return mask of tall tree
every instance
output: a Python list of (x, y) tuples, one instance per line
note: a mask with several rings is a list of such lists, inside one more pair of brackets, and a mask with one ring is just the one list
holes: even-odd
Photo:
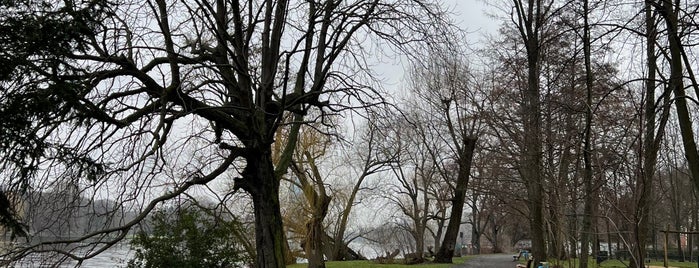
[(474, 78), (463, 58), (450, 55), (453, 51), (446, 52), (441, 50), (430, 51), (431, 58), (420, 65), (416, 66), (411, 74), (413, 92), (423, 100), (427, 100), (423, 110), (425, 120), (421, 121), (429, 131), (422, 133), (431, 133), (431, 136), (421, 135), (422, 143), (426, 144), (428, 148), (436, 148), (428, 151), (437, 172), (443, 183), (449, 187), (452, 193), (449, 200), (451, 204), (449, 220), (444, 234), (444, 238), (435, 256), (435, 262), (442, 263), (451, 263), (460, 229), (468, 185), (471, 175), (471, 169), (481, 123), (479, 119), (480, 107), (480, 91)]
[(582, 37), (585, 69), (585, 90), (586, 94), (585, 103), (585, 126), (583, 136), (583, 153), (584, 169), (583, 173), (584, 195), (584, 209), (581, 236), (582, 236), (581, 243), (580, 268), (588, 268), (589, 245), (591, 241), (592, 231), (592, 224), (594, 200), (594, 196), (596, 192), (593, 188), (592, 149), (591, 141), (592, 131), (593, 109), (592, 97), (594, 76), (592, 72), (590, 27), (589, 20), (590, 13), (589, 0), (584, 0), (582, 9), (583, 21), (583, 33)]
[(526, 185), (527, 192), (532, 243), (532, 251), (534, 258), (534, 263), (547, 259), (545, 240), (545, 224), (543, 211), (544, 207), (542, 159), (541, 122), (540, 81), (540, 56), (541, 43), (540, 36), (548, 19), (548, 14), (551, 10), (554, 1), (538, 0), (513, 0), (514, 6), (513, 20), (516, 26), (526, 51), (527, 75), (527, 86), (522, 95), (522, 102), (521, 106), (522, 116), (523, 138), (520, 165), (520, 173)]
[[(47, 1), (4, 2), (1, 36), (3, 45), (21, 58), (5, 52), (2, 57), (12, 57), (13, 68), (3, 68), (2, 82), (3, 96), (0, 106), (3, 122), (2, 162), (10, 184), (24, 190), (38, 180), (51, 180), (50, 174), (62, 172), (67, 167), (79, 167), (85, 185), (95, 192), (120, 193), (119, 201), (149, 200), (139, 206), (139, 216), (121, 226), (84, 234), (75, 239), (43, 243), (18, 251), (18, 258), (45, 244), (71, 244), (94, 239), (107, 240), (88, 254), (67, 256), (80, 261), (92, 257), (126, 236), (128, 230), (138, 223), (162, 201), (176, 197), (197, 185), (205, 185), (227, 172), (239, 173), (234, 187), (248, 192), (253, 200), (258, 267), (285, 267), (284, 238), (278, 193), (281, 177), (289, 168), (301, 124), (324, 117), (305, 118), (310, 110), (335, 111), (352, 107), (336, 105), (346, 97), (353, 98), (352, 104), (369, 105), (364, 100), (380, 97), (364, 78), (370, 77), (363, 48), (367, 36), (408, 53), (417, 45), (443, 43), (450, 30), (441, 7), (433, 1), (380, 1), (376, 0), (295, 2), (286, 0), (234, 1), (176, 1), (153, 0), (144, 2), (74, 1)], [(278, 163), (272, 163), (272, 148), (276, 130), (289, 127), (289, 136)], [(151, 185), (161, 185), (161, 169), (179, 170), (180, 177), (158, 189), (142, 188)], [(207, 159), (206, 163), (192, 163), (181, 152), (194, 152), (194, 159)], [(290, 124), (282, 119), (292, 113)]]
[(430, 134), (429, 128), (424, 124), (424, 119), (414, 112), (406, 118), (395, 123), (392, 135), (391, 149), (384, 150), (396, 155), (396, 161), (391, 165), (391, 170), (395, 177), (398, 185), (395, 192), (389, 198), (399, 209), (408, 220), (396, 223), (399, 227), (404, 229), (412, 238), (412, 252), (417, 254), (415, 261), (420, 262), (424, 261), (423, 254), (425, 247), (425, 238), (430, 212), (431, 197), (428, 193), (432, 185), (439, 183), (434, 163), (429, 155), (430, 145), (423, 142), (424, 137)]
[(346, 236), (349, 224), (350, 217), (359, 197), (360, 192), (365, 186), (365, 181), (372, 175), (386, 170), (395, 160), (396, 155), (390, 153), (382, 149), (389, 145), (385, 144), (385, 134), (380, 130), (385, 128), (381, 124), (386, 122), (379, 120), (380, 116), (376, 113), (370, 112), (365, 128), (361, 131), (360, 136), (354, 146), (356, 149), (349, 158), (357, 161), (347, 161), (342, 165), (354, 170), (350, 173), (355, 175), (356, 179), (352, 185), (348, 194), (343, 200), (339, 217), (336, 220), (334, 229), (331, 235), (334, 242), (327, 257), (330, 260), (345, 260), (349, 259), (348, 252), (348, 240)]
[(308, 266), (314, 268), (325, 268), (325, 263), (323, 245), (323, 241), (325, 237), (325, 231), (323, 222), (327, 214), (331, 199), (327, 192), (324, 177), (321, 173), (317, 163), (318, 159), (325, 155), (329, 142), (329, 138), (315, 129), (310, 127), (302, 129), (299, 139), (296, 151), (291, 164), (294, 177), (292, 180), (302, 192), (306, 202), (306, 213), (307, 217), (299, 217), (305, 219), (303, 226), (304, 237), (302, 246), (306, 253), (306, 259), (308, 259)]
[(663, 0), (659, 2), (653, 2), (665, 22), (667, 30), (669, 47), (669, 56), (670, 74), (668, 86), (675, 96), (674, 101), (676, 114), (685, 151), (685, 154), (695, 187), (699, 190), (699, 152), (696, 144), (691, 117), (687, 105), (687, 101), (690, 97), (686, 93), (684, 83), (684, 72), (687, 71), (690, 75), (690, 82), (691, 80), (696, 93), (699, 93), (699, 85), (695, 80), (692, 68), (688, 61), (686, 60), (687, 56), (682, 43), (682, 32), (681, 25), (678, 18), (680, 12), (684, 12), (681, 8), (679, 0)]
[[(636, 185), (638, 194), (634, 216), (635, 221), (634, 228), (634, 246), (632, 250), (631, 267), (641, 267), (646, 255), (646, 245), (650, 231), (652, 211), (653, 190), (654, 186), (653, 179), (655, 175), (659, 148), (665, 132), (666, 124), (669, 118), (670, 104), (670, 93), (667, 89), (662, 94), (662, 103), (656, 100), (656, 87), (657, 61), (656, 48), (658, 40), (657, 27), (657, 19), (653, 11), (654, 7), (650, 2), (646, 2), (644, 13), (646, 39), (646, 61), (647, 71), (645, 83), (645, 92), (643, 106), (643, 143), (641, 148), (638, 172)], [(657, 115), (658, 105), (662, 105), (660, 119)]]

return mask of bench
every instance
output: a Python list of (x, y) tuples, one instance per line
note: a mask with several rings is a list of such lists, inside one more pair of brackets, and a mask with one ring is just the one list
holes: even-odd
[(513, 255), (512, 258), (513, 256), (513, 261), (518, 261), (522, 255), (523, 253), (524, 252), (520, 251), (519, 250), (518, 255)]

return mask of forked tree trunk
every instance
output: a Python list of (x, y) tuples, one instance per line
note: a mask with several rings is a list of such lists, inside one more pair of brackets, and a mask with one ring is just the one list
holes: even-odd
[(473, 137), (463, 137), (463, 144), (459, 159), (459, 170), (457, 180), (456, 187), (452, 201), (452, 209), (448, 226), (446, 231), (444, 240), (440, 248), (435, 257), (434, 262), (439, 263), (452, 263), (452, 258), (454, 254), (455, 246), (461, 222), (466, 193), (470, 176), (470, 171), (477, 138)]

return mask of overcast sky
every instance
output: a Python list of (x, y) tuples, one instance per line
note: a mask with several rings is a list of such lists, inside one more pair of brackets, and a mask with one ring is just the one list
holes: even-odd
[(484, 0), (445, 0), (445, 3), (451, 7), (456, 14), (454, 20), (459, 26), (469, 32), (468, 38), (469, 45), (478, 45), (478, 40), (482, 39), (483, 34), (488, 33), (495, 33), (500, 22), (494, 20), (486, 15), (486, 10), (489, 9)]
[[(485, 44), (484, 40), (485, 34), (495, 34), (501, 22), (487, 16), (485, 11), (493, 12), (492, 9), (485, 4), (486, 0), (443, 0), (443, 3), (454, 13), (453, 21), (461, 28), (467, 32), (466, 41), (469, 48), (476, 49), (481, 48)], [(394, 58), (386, 58), (382, 57), (378, 60), (382, 62), (376, 65), (374, 70), (382, 79), (382, 87), (388, 90), (389, 94), (398, 99), (402, 93), (405, 93), (404, 71), (409, 67), (404, 58), (397, 56)]]

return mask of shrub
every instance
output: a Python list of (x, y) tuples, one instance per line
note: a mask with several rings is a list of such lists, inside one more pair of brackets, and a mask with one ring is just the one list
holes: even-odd
[(250, 261), (250, 257), (245, 254), (235, 236), (236, 228), (240, 228), (240, 223), (234, 220), (226, 221), (214, 218), (202, 213), (202, 209), (191, 207), (179, 209), (171, 212), (164, 210), (156, 211), (151, 223), (150, 232), (143, 230), (137, 233), (131, 242), (131, 246), (135, 251), (134, 259), (129, 262), (128, 267), (160, 268), (169, 267), (191, 268), (208, 267), (212, 268), (237, 267)]

